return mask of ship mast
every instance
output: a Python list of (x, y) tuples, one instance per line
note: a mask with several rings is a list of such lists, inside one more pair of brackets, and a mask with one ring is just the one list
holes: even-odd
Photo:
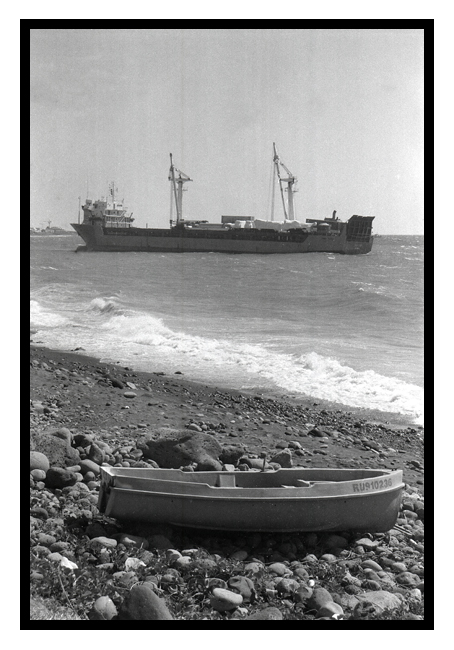
[(115, 184), (113, 180), (109, 186), (110, 192), (112, 199), (112, 203), (116, 202), (115, 201)]
[[(273, 144), (274, 155), (273, 160), (275, 166), (275, 170), (278, 178), (282, 200), (285, 220), (295, 220), (294, 209), (294, 204), (293, 195), (295, 191), (293, 186), (297, 181), (297, 179), (290, 171), (280, 159), (276, 149), (275, 143)], [(288, 214), (287, 212), (284, 195), (283, 183), (287, 183), (288, 201)], [(287, 178), (281, 178), (279, 166), (282, 166), (288, 176)]]
[[(168, 178), (172, 183), (173, 188), (177, 214), (176, 219), (176, 224), (178, 225), (182, 219), (182, 201), (183, 185), (185, 182), (192, 181), (189, 176), (174, 167), (172, 155), (170, 152), (170, 169)], [(179, 173), (177, 179), (176, 177), (175, 172)]]

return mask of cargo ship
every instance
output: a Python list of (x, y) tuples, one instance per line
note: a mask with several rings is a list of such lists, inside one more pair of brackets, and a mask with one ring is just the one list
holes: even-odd
[[(336, 217), (336, 211), (329, 217), (322, 219), (307, 219), (303, 223), (294, 218), (294, 196), (297, 179), (282, 162), (273, 143), (273, 167), (276, 181), (272, 187), (278, 187), (281, 195), (284, 217), (282, 221), (274, 220), (274, 195), (273, 191), (271, 219), (265, 220), (247, 216), (221, 216), (221, 223), (211, 223), (207, 221), (182, 219), (183, 185), (193, 179), (176, 168), (171, 153), (169, 178), (172, 187), (170, 228), (134, 227), (132, 214), (128, 215), (123, 202), (116, 199), (115, 183), (110, 184), (109, 197), (94, 201), (87, 199), (82, 207), (84, 216), (82, 223), (70, 224), (85, 242), (85, 246), (78, 247), (77, 251), (174, 252), (206, 252), (272, 254), (321, 252), (347, 254), (366, 254), (371, 251), (373, 242), (372, 229), (373, 216), (354, 215), (345, 222)], [(172, 218), (172, 205), (176, 207), (176, 219)]]

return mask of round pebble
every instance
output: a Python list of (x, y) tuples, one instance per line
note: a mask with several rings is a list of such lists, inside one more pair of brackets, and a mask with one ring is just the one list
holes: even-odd
[(220, 588), (214, 588), (211, 596), (210, 601), (211, 607), (217, 611), (223, 612), (224, 611), (231, 611), (235, 609), (240, 606), (243, 602), (243, 597), (239, 594), (229, 590)]
[(40, 469), (35, 469), (30, 472), (32, 477), (35, 481), (44, 481), (45, 477), (46, 477), (46, 473), (44, 470)]
[(50, 464), (48, 459), (43, 453), (35, 451), (30, 451), (30, 471), (37, 469), (41, 470), (45, 472), (50, 468)]
[(110, 620), (117, 615), (117, 610), (112, 600), (107, 596), (102, 596), (97, 599), (94, 604), (88, 616), (90, 620)]
[(268, 567), (269, 571), (283, 577), (283, 576), (287, 575), (291, 573), (290, 569), (284, 564), (279, 562), (275, 562)]

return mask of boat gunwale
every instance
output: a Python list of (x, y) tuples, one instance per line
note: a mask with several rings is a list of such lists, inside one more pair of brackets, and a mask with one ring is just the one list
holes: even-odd
[[(176, 493), (142, 490), (112, 486), (110, 491), (120, 494), (130, 493), (136, 495), (145, 495), (150, 498), (157, 497), (190, 499), (209, 500), (228, 500), (231, 504), (233, 496), (235, 502), (242, 501), (256, 501), (262, 504), (266, 502), (281, 502), (286, 503), (292, 501), (312, 501), (342, 499), (351, 499), (364, 498), (388, 494), (402, 490), (405, 484), (403, 483), (384, 489), (366, 491), (357, 493), (350, 492), (341, 494), (337, 493), (325, 494), (305, 494), (298, 492), (301, 490), (306, 490), (311, 488), (295, 488), (290, 492), (284, 488), (259, 488), (262, 491), (266, 491), (267, 495), (239, 494), (238, 488), (219, 488), (212, 486), (207, 486), (213, 490), (213, 493), (207, 494), (183, 493)], [(270, 490), (279, 489), (286, 490), (286, 494), (279, 495), (271, 494)], [(241, 494), (246, 490), (250, 490), (256, 492), (257, 488), (240, 488)], [(296, 494), (294, 490), (298, 490)]]
[[(366, 477), (375, 478), (381, 476), (390, 476), (403, 470), (399, 469), (375, 468), (333, 468), (303, 467), (281, 468), (274, 470), (270, 470), (262, 471), (253, 469), (246, 473), (235, 470), (223, 470), (187, 472), (177, 468), (156, 468), (152, 467), (142, 468), (100, 466), (101, 472), (113, 477), (141, 478), (141, 475), (148, 479), (154, 474), (157, 478), (160, 475), (171, 474), (184, 480), (175, 481), (173, 482), (195, 483), (199, 483), (199, 479), (212, 476), (240, 476), (250, 475), (273, 476), (288, 476), (302, 474), (339, 474), (340, 476), (354, 473), (363, 474), (364, 476), (347, 480), (365, 480)], [(345, 481), (331, 481), (334, 483), (341, 483)], [(144, 476), (146, 472), (150, 477)], [(164, 478), (162, 480), (174, 480)]]

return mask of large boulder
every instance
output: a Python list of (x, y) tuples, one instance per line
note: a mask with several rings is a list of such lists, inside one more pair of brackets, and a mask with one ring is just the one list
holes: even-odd
[(142, 450), (144, 457), (156, 461), (161, 468), (177, 468), (195, 463), (197, 464), (197, 470), (218, 471), (223, 468), (219, 460), (223, 448), (211, 435), (201, 432), (165, 429), (160, 431), (160, 436), (156, 439), (147, 439), (137, 445)]
[(50, 466), (65, 467), (71, 467), (80, 463), (80, 456), (77, 450), (71, 447), (66, 440), (60, 438), (48, 433), (35, 433), (30, 435), (30, 450), (39, 452), (45, 455), (49, 462)]

